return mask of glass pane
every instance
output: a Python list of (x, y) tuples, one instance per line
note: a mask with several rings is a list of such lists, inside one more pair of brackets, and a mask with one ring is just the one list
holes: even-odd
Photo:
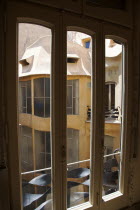
[(31, 98), (27, 98), (27, 113), (30, 114), (32, 113)]
[(78, 114), (79, 110), (79, 105), (78, 107), (79, 103), (79, 99), (77, 98), (73, 98), (73, 114)]
[(36, 162), (36, 169), (38, 169), (49, 168), (51, 165), (51, 157), (50, 153), (51, 155), (50, 140), (50, 132), (37, 131), (35, 129), (35, 148), (36, 158), (35, 156)]
[(44, 83), (44, 78), (38, 78), (40, 79), (35, 79), (34, 82), (34, 97), (44, 97), (45, 96)]
[(31, 97), (31, 81), (27, 81), (27, 97)]
[(113, 156), (109, 156), (107, 159), (105, 156), (104, 161), (103, 178), (103, 195), (106, 195), (110, 194), (119, 190), (119, 182), (120, 166), (120, 157), (119, 155), (115, 155)]
[(67, 85), (72, 85), (72, 80), (68, 80), (67, 83)]
[[(67, 145), (68, 149), (67, 154), (67, 162), (70, 163), (77, 162), (78, 160), (78, 156), (79, 156), (78, 152), (79, 138), (79, 130), (75, 130), (75, 129), (68, 128), (67, 131)], [(70, 166), (72, 167), (68, 167), (72, 169), (75, 168), (75, 165)], [(74, 144), (74, 148), (73, 146)]]
[(72, 86), (67, 86), (67, 106), (68, 108), (72, 107)]
[(22, 108), (22, 112), (21, 110), (22, 113), (26, 113), (26, 108)]
[[(90, 131), (91, 121), (91, 85), (89, 86), (91, 83), (91, 59), (92, 55), (91, 46), (92, 46), (91, 41), (92, 41), (91, 36), (86, 34), (74, 31), (67, 31), (67, 57), (71, 58), (71, 62), (67, 61), (67, 174), (67, 208), (73, 207), (83, 203), (89, 201), (89, 191), (90, 159), (90, 139), (91, 135)], [(85, 42), (88, 37), (89, 43), (88, 49)]]
[(45, 97), (50, 97), (50, 78), (45, 78)]
[(31, 81), (20, 81), (19, 88), (19, 100), (20, 112), (22, 113), (26, 113), (31, 114)]
[[(120, 151), (120, 139), (117, 138), (117, 135), (112, 136), (106, 135), (104, 137), (104, 155), (107, 155), (115, 153)], [(119, 131), (119, 125), (118, 128), (115, 130)]]
[(21, 87), (22, 101), (22, 107), (25, 108), (26, 106), (26, 87)]
[(22, 174), (22, 184), (23, 202), (23, 209), (31, 210), (36, 209), (48, 209), (48, 210), (52, 209), (52, 196), (51, 177), (51, 173), (47, 170), (43, 170), (45, 171), (35, 172), (31, 172), (27, 174)]
[[(123, 55), (123, 45), (120, 41), (112, 39), (105, 39), (105, 94), (105, 116), (104, 143), (104, 165), (111, 164), (113, 160), (114, 161), (113, 157), (114, 157), (113, 153), (116, 153), (115, 157), (119, 157), (120, 156), (116, 154), (121, 154), (121, 150), (122, 140), (121, 136), (122, 128), (122, 113), (123, 105), (122, 107), (123, 89), (123, 59), (122, 61)], [(106, 171), (106, 174), (104, 171), (103, 178), (103, 195), (109, 194), (118, 190), (120, 190), (119, 187), (120, 180), (118, 175), (117, 184), (118, 185), (112, 184), (111, 183), (111, 174), (113, 177), (115, 173), (119, 173), (120, 167), (118, 167), (118, 171), (113, 174), (112, 173), (112, 169), (111, 167), (111, 172)], [(120, 165), (120, 160), (118, 160), (118, 164)]]
[(21, 126), (20, 129), (20, 142), (22, 146), (21, 149), (21, 168), (22, 172), (29, 171), (29, 170), (33, 170), (33, 155), (32, 138), (32, 129), (28, 127), (25, 126)]
[(79, 95), (79, 80), (73, 80), (73, 97), (78, 97)]
[(45, 136), (46, 146), (46, 151), (49, 155), (51, 153), (51, 149), (50, 136), (50, 132), (45, 132)]
[(40, 169), (45, 168), (45, 132), (37, 131), (35, 129), (35, 135), (34, 133), (35, 137), (35, 153), (36, 165), (36, 169)]
[(44, 113), (45, 115), (44, 110), (44, 99), (42, 98), (34, 98), (34, 114), (41, 117), (44, 117)]
[[(50, 29), (39, 25), (24, 23), (19, 23), (18, 26), (18, 43), (19, 77), (19, 102), (18, 102), (20, 109), (19, 116), (19, 134), (21, 157), (21, 167), (22, 187), (23, 205), (23, 209), (29, 210), (38, 209), (52, 209), (52, 197), (51, 193), (52, 189), (51, 182), (51, 132), (50, 128), (51, 123), (50, 114), (50, 107), (51, 101), (50, 88), (51, 60), (51, 55), (52, 37)], [(20, 112), (24, 112), (24, 115), (20, 113)], [(50, 117), (46, 120), (45, 117)]]
[(72, 114), (72, 108), (68, 108), (67, 106), (67, 114), (70, 115)]
[(50, 98), (45, 98), (45, 117), (50, 117)]

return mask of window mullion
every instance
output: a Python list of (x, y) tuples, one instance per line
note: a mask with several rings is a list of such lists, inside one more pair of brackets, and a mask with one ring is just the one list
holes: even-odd
[(32, 112), (31, 112), (33, 116), (34, 114), (34, 79), (31, 79), (31, 104)]
[(43, 100), (44, 98), (44, 118), (45, 116), (45, 105), (46, 101), (45, 98), (46, 100), (45, 95), (45, 78), (43, 79), (44, 85), (44, 92), (43, 90), (44, 95)]
[(73, 88), (74, 84), (73, 86), (74, 81), (72, 79), (72, 114), (75, 114), (74, 111), (73, 107), (74, 103), (73, 91), (74, 87)]
[(26, 81), (25, 91), (26, 97), (25, 95), (26, 101), (26, 114), (27, 112), (27, 83)]
[(61, 63), (62, 67), (61, 78), (62, 79), (61, 84), (62, 92), (61, 90), (62, 96), (62, 107), (61, 111), (62, 121), (62, 145), (61, 149), (62, 155), (62, 184), (62, 192), (63, 196), (62, 203), (62, 209), (67, 209), (67, 157), (66, 153), (67, 149), (67, 141), (66, 143), (67, 137), (67, 102), (67, 84), (66, 86), (67, 78), (67, 62), (66, 64), (67, 58), (67, 29), (64, 23), (64, 16), (62, 13), (61, 20), (62, 27), (61, 34), (61, 42), (62, 48)]
[(111, 110), (111, 84), (109, 84), (109, 110)]
[(64, 46), (66, 47), (65, 43), (66, 44), (64, 36), (62, 20), (62, 17), (59, 13), (57, 18), (58, 20), (55, 30), (55, 35), (53, 30), (53, 48), (52, 75), (52, 102), (51, 106), (52, 120), (52, 147), (53, 155), (52, 159), (54, 160), (53, 163), (53, 210), (59, 210), (66, 209), (66, 195), (65, 191), (66, 187), (66, 183), (65, 179), (66, 175), (66, 146), (65, 142), (66, 134), (66, 110), (65, 112), (66, 103), (65, 98), (66, 100), (66, 90), (65, 86), (66, 82), (65, 75), (65, 58), (66, 56), (64, 51)]
[(96, 55), (96, 59), (95, 70), (93, 77), (93, 81), (94, 89), (92, 102), (93, 104), (93, 129), (94, 153), (93, 168), (94, 174), (93, 179), (95, 180), (94, 183), (94, 202), (95, 208), (99, 209), (100, 207), (100, 203), (102, 200), (102, 190), (101, 185), (102, 181), (101, 176), (102, 178), (102, 158), (103, 150), (104, 130), (104, 99), (103, 95), (104, 91), (104, 82), (105, 78), (104, 71), (104, 47), (102, 31), (102, 25), (99, 25), (99, 30), (96, 34), (96, 39), (95, 50), (94, 55)]

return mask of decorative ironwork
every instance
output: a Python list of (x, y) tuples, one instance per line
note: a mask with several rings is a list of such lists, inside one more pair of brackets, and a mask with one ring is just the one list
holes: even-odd
[[(106, 111), (105, 112), (105, 120), (116, 120), (120, 121), (121, 119), (121, 108), (118, 106), (117, 108)], [(89, 106), (87, 106), (87, 121), (90, 121), (91, 119), (91, 107)]]

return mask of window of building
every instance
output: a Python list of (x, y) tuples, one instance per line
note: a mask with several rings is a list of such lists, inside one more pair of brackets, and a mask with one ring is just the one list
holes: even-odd
[(115, 108), (115, 83), (106, 83), (105, 86), (105, 110), (107, 111)]
[[(114, 137), (106, 135), (104, 137), (104, 156), (108, 155), (109, 154), (113, 153), (113, 150), (115, 150), (114, 145)], [(108, 158), (109, 157), (106, 157), (106, 161)]]
[(20, 112), (22, 113), (26, 113), (30, 114), (32, 113), (31, 98), (31, 82), (30, 80), (28, 81), (20, 81), (19, 84), (20, 85), (19, 92), (20, 90), (19, 94), (20, 100), (19, 98), (20, 106)]
[(91, 37), (89, 35), (85, 35), (87, 36), (82, 37), (82, 44), (86, 49), (87, 47), (87, 49), (91, 47)]
[(32, 136), (32, 129), (26, 126), (21, 126), (20, 129), (20, 138), (21, 154), (21, 167), (22, 172), (31, 171), (33, 170), (33, 153)]
[[(48, 78), (38, 78), (33, 80), (34, 88), (34, 113), (36, 116), (45, 117), (50, 117), (50, 79)], [(78, 114), (79, 110), (78, 105), (79, 107), (79, 81), (77, 80), (69, 80), (67, 84), (67, 114), (71, 115), (76, 114)], [(20, 112), (22, 113), (26, 113), (30, 114), (32, 113), (31, 96), (31, 81), (20, 81), (20, 90), (19, 94), (20, 100), (19, 98), (20, 104)]]
[(39, 79), (34, 79), (34, 114), (41, 117), (50, 117), (50, 79), (48, 78), (37, 78)]
[[(74, 129), (70, 128), (67, 128), (67, 156), (68, 170), (74, 169), (74, 168), (78, 167), (77, 163), (79, 159), (79, 151), (78, 153), (79, 145), (79, 130)], [(74, 144), (74, 148), (73, 146)]]
[(85, 47), (88, 48), (90, 47), (90, 41), (86, 41), (85, 43)]
[(67, 114), (70, 115), (78, 115), (79, 113), (79, 80), (67, 80)]
[(36, 163), (34, 164), (36, 164), (35, 168), (38, 169), (42, 169), (51, 167), (51, 151), (50, 136), (50, 132), (39, 131), (35, 130), (34, 137), (35, 135), (35, 157)]

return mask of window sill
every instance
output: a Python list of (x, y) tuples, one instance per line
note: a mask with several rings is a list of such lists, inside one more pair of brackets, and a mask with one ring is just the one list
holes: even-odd
[(82, 210), (89, 209), (93, 206), (89, 203), (91, 202), (87, 202), (82, 204), (69, 208), (67, 209), (69, 210)]
[(110, 201), (112, 199), (119, 197), (123, 195), (121, 192), (117, 191), (117, 192), (112, 193), (108, 195), (106, 195), (102, 197), (104, 203), (105, 202)]

